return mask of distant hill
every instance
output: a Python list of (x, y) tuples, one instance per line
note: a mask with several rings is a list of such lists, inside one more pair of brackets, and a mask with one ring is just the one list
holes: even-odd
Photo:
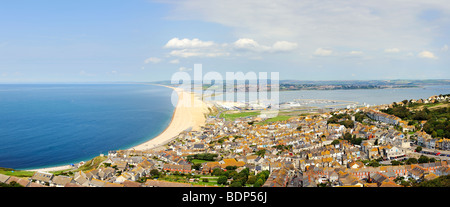
[[(399, 79), (394, 80), (329, 80), (325, 81), (303, 80), (280, 80), (279, 82), (280, 90), (326, 90), (349, 89), (372, 89), (395, 88), (403, 88), (422, 87), (428, 85), (450, 85), (450, 79), (435, 79), (417, 80)], [(159, 81), (149, 82), (155, 84), (172, 85), (170, 80), (166, 80), (164, 81)], [(267, 82), (268, 85), (272, 84), (270, 78)], [(204, 84), (204, 86), (208, 86), (211, 84)], [(257, 80), (258, 84), (261, 80)], [(199, 84), (198, 82), (195, 84)], [(239, 88), (240, 86), (236, 87)]]

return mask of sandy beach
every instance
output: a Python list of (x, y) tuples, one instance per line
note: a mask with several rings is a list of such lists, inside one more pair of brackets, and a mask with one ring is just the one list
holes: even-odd
[[(169, 125), (162, 133), (146, 142), (129, 149), (140, 150), (147, 150), (156, 148), (164, 145), (172, 140), (176, 136), (180, 133), (186, 130), (194, 130), (192, 131), (200, 130), (204, 124), (206, 120), (205, 114), (209, 112), (208, 108), (208, 104), (202, 101), (195, 93), (186, 91), (181, 88), (177, 88), (163, 85), (158, 85), (173, 89), (177, 93), (178, 99), (172, 119)], [(28, 170), (26, 171), (37, 171), (48, 172), (69, 169), (73, 167), (69, 165), (63, 165), (65, 166), (60, 166)]]
[(202, 101), (200, 97), (196, 96), (195, 93), (188, 92), (180, 88), (176, 88), (168, 86), (165, 86), (173, 89), (178, 95), (178, 101), (173, 115), (172, 120), (168, 127), (162, 133), (156, 137), (146, 142), (134, 147), (130, 148), (136, 150), (146, 150), (155, 148), (163, 145), (169, 142), (176, 136), (180, 133), (186, 130), (191, 129), (194, 131), (200, 130), (201, 126), (206, 122), (205, 114), (208, 113), (208, 105)]

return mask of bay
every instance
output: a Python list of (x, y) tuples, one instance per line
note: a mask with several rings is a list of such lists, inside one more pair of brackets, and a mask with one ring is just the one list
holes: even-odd
[(162, 132), (169, 124), (173, 115), (174, 107), (171, 102), (172, 90), (161, 86), (132, 84), (31, 84), (11, 85), (0, 85), (0, 167), (5, 167), (17, 169), (28, 169), (57, 166), (85, 161), (111, 150), (126, 149), (144, 142)]

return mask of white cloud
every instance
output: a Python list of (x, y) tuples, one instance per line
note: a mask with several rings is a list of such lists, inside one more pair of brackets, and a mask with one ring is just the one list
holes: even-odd
[(432, 52), (428, 51), (423, 51), (419, 53), (418, 56), (422, 58), (437, 59), (437, 58)]
[(387, 53), (399, 53), (400, 51), (400, 49), (396, 48), (390, 48), (383, 50)]
[[(177, 38), (172, 38), (163, 48), (170, 48), (175, 50), (170, 51), (168, 55), (175, 57), (187, 58), (192, 57), (212, 57), (229, 56), (233, 54), (239, 55), (239, 52), (252, 52), (256, 53), (273, 52), (286, 52), (291, 51), (297, 48), (297, 43), (285, 41), (276, 41), (272, 46), (268, 46), (260, 44), (253, 39), (247, 38), (241, 38), (232, 43), (226, 43), (218, 44), (211, 42), (205, 42), (198, 39), (189, 40), (187, 39), (180, 40)], [(180, 63), (178, 59), (169, 62), (175, 64)]]
[(448, 51), (448, 45), (446, 44), (440, 49), (445, 52)]
[[(177, 38), (173, 38), (167, 42), (164, 48), (175, 49), (171, 51), (170, 50), (169, 55), (175, 57), (187, 58), (192, 57), (211, 57), (228, 56), (229, 52), (225, 51), (221, 45), (217, 44), (212, 41), (203, 41), (196, 38), (191, 40), (186, 38), (182, 39)], [(176, 64), (180, 63), (178, 59), (170, 61), (170, 63)]]
[(252, 39), (248, 38), (242, 38), (240, 39), (239, 39), (233, 43), (234, 48), (240, 50), (245, 50), (257, 52), (282, 52), (291, 51), (297, 48), (298, 44), (294, 42), (283, 41), (279, 41), (275, 42), (272, 46), (268, 46), (259, 44), (258, 42)]
[(158, 63), (162, 61), (162, 59), (155, 57), (151, 57), (149, 58), (144, 61), (146, 65), (147, 64), (151, 62), (152, 63)]
[(323, 56), (328, 56), (332, 54), (333, 52), (332, 50), (320, 48), (317, 48), (314, 53), (314, 55)]
[(272, 50), (276, 52), (279, 51), (291, 51), (297, 48), (298, 44), (294, 42), (282, 41), (278, 41), (276, 42), (275, 42), (272, 48)]
[(165, 48), (173, 48), (177, 49), (192, 48), (199, 48), (210, 47), (214, 45), (214, 42), (210, 41), (202, 41), (196, 38), (195, 38), (191, 40), (186, 38), (179, 40), (181, 39), (175, 38), (170, 39), (164, 47)]
[(243, 50), (247, 50), (259, 52), (265, 51), (270, 49), (270, 47), (265, 46), (261, 45), (254, 40), (252, 39), (246, 38), (242, 38), (240, 39), (239, 39), (233, 43), (234, 48)]

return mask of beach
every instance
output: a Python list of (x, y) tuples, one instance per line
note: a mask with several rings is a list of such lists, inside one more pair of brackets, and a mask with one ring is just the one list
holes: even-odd
[(208, 113), (208, 104), (202, 101), (195, 93), (186, 91), (181, 88), (176, 88), (168, 86), (165, 86), (173, 89), (178, 95), (178, 101), (170, 124), (162, 133), (148, 141), (137, 146), (130, 148), (136, 150), (146, 150), (156, 148), (165, 144), (169, 142), (176, 136), (183, 131), (191, 129), (191, 130), (196, 131), (200, 130), (202, 125), (206, 122), (206, 115), (204, 115)]
[[(206, 115), (209, 111), (208, 108), (208, 104), (201, 100), (201, 97), (197, 96), (195, 93), (183, 90), (182, 88), (177, 88), (169, 86), (163, 85), (158, 85), (173, 89), (176, 93), (178, 97), (177, 105), (176, 106), (170, 123), (166, 129), (162, 133), (146, 142), (130, 148), (136, 150), (148, 150), (157, 148), (162, 146), (174, 139), (177, 135), (186, 130), (194, 130), (192, 131), (200, 130), (204, 124), (206, 120)], [(50, 167), (46, 168), (32, 169), (26, 171), (38, 171), (47, 172), (63, 170), (74, 168), (70, 165), (64, 165), (62, 166)]]

